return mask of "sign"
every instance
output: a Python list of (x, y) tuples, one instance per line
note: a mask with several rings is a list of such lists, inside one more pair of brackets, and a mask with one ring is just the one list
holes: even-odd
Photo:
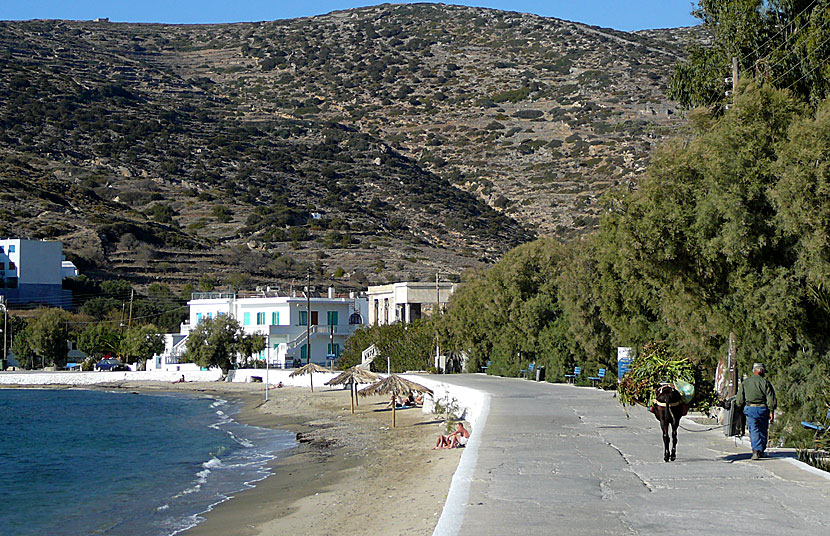
[(624, 374), (628, 372), (634, 356), (634, 349), (630, 347), (618, 347), (617, 350), (618, 374), (618, 378), (622, 378)]

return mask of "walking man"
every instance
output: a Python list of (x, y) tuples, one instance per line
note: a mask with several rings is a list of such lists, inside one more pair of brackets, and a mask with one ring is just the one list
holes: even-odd
[(737, 395), (736, 402), (738, 406), (743, 406), (750, 434), (751, 445), (753, 451), (752, 460), (763, 458), (767, 443), (769, 425), (774, 419), (774, 411), (777, 405), (776, 397), (772, 384), (764, 378), (766, 370), (763, 363), (753, 363), (753, 375), (743, 381)]

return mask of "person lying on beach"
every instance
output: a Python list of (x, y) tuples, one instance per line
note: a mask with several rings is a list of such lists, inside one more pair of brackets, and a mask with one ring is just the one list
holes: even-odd
[(183, 374), (180, 379), (173, 382), (171, 383), (185, 383), (185, 377)]
[(423, 404), (423, 394), (420, 394), (420, 393), (414, 397), (414, 404), (418, 406), (422, 406)]
[(394, 401), (394, 403), (396, 408), (399, 408), (398, 409), (407, 407), (407, 402), (406, 400), (396, 396), (395, 395), (385, 407), (384, 409), (388, 408), (392, 408), (392, 405)]
[(464, 447), (468, 443), (470, 432), (465, 428), (461, 422), (458, 422), (456, 426), (456, 431), (453, 432), (447, 435), (440, 435), (433, 450), (438, 449), (444, 449)]

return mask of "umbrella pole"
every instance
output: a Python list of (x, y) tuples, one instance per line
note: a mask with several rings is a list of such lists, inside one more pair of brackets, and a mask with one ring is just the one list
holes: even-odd
[(393, 420), (393, 427), (397, 426), (396, 425), (396, 417), (395, 400), (395, 396), (393, 393), (392, 398)]
[(310, 381), (311, 392), (313, 392), (313, 372), (312, 372), (309, 373)]
[(351, 409), (351, 413), (354, 414), (354, 400), (355, 396), (354, 391), (354, 384), (352, 381), (350, 384), (350, 393)]

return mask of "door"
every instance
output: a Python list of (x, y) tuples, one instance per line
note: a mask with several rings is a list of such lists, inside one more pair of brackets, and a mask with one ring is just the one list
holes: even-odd
[(318, 311), (311, 311), (311, 325), (318, 325)]

